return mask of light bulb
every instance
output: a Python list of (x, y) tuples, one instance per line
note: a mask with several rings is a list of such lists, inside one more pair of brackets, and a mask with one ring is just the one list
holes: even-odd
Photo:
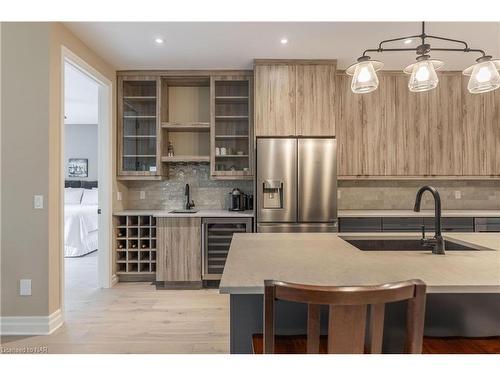
[(490, 80), (492, 75), (491, 74), (488, 68), (483, 66), (483, 67), (480, 68), (476, 75), (476, 79), (477, 81), (482, 83)]
[(419, 82), (425, 81), (429, 79), (430, 73), (428, 68), (427, 65), (423, 65), (419, 66), (416, 72), (415, 77)]
[(500, 87), (500, 76), (496, 66), (491, 60), (480, 62), (472, 66), (472, 72), (470, 68), (465, 70), (463, 74), (469, 75), (470, 73), (470, 78), (468, 84), (468, 88), (469, 92), (474, 94), (478, 93), (482, 93), (495, 90)]
[(366, 66), (362, 66), (364, 67), (361, 67), (358, 75), (358, 81), (362, 83), (364, 83), (370, 80), (371, 76), (369, 70)]

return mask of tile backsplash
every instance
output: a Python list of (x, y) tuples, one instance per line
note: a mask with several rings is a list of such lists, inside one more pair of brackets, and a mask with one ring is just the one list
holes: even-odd
[[(352, 180), (339, 182), (340, 197), (338, 201), (339, 209), (412, 209), (414, 204), (416, 192), (421, 186), (431, 185), (437, 188), (441, 197), (443, 209), (500, 209), (500, 181), (490, 180), (462, 181), (442, 180)], [(181, 163), (169, 165), (169, 177), (162, 181), (127, 181), (128, 191), (124, 205), (125, 209), (175, 209), (184, 208), (185, 201), (184, 190), (185, 184), (189, 182), (191, 189), (191, 197), (195, 202), (197, 209), (227, 209), (229, 205), (229, 192), (236, 186), (246, 193), (253, 193), (254, 188), (253, 181), (226, 181), (210, 179), (210, 169), (208, 164), (186, 164)], [(429, 193), (425, 193), (422, 202), (422, 209), (433, 209), (433, 199)], [(145, 191), (145, 199), (140, 200), (140, 191)], [(461, 199), (456, 199), (455, 191), (460, 191)]]
[[(442, 209), (446, 210), (459, 209), (500, 209), (500, 181), (490, 180), (463, 181), (443, 180), (407, 180), (403, 181), (385, 180), (354, 180), (352, 181), (339, 181), (340, 198), (338, 202), (339, 209), (413, 209), (416, 193), (421, 186), (430, 185), (435, 187), (439, 191), (442, 203)], [(433, 199), (431, 194), (425, 193), (422, 200), (422, 209), (433, 209)], [(455, 199), (455, 191), (460, 191), (461, 199)]]
[[(234, 187), (237, 187), (245, 193), (253, 194), (253, 181), (234, 181), (210, 180), (210, 166), (207, 164), (183, 163), (169, 164), (169, 177), (162, 181), (129, 181), (126, 205), (126, 209), (163, 209), (167, 210), (184, 208), (186, 200), (184, 193), (186, 183), (190, 184), (190, 189), (191, 199), (195, 201), (195, 209), (227, 209), (229, 206), (229, 194)], [(140, 191), (145, 191), (145, 199), (140, 200)]]

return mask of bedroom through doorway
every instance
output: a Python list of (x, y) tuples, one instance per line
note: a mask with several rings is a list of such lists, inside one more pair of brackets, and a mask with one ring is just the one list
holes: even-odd
[(68, 61), (64, 62), (64, 210), (64, 290), (66, 308), (99, 288), (99, 226), (98, 211), (99, 177), (98, 147), (99, 143), (99, 84), (93, 79)]

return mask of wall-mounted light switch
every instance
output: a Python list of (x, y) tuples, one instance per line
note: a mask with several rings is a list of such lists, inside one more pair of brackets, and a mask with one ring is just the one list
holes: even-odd
[(117, 201), (121, 201), (122, 199), (122, 193), (121, 191), (117, 191)]
[(34, 204), (34, 209), (43, 209), (44, 207), (44, 202), (43, 195), (34, 195), (34, 201), (33, 206)]
[(339, 190), (337, 190), (337, 199), (340, 199), (341, 197), (341, 191)]
[(32, 292), (31, 291), (31, 279), (20, 279), (20, 292), (19, 292), (21, 296), (31, 296)]
[(461, 192), (460, 190), (456, 190), (454, 193), (455, 197), (455, 199), (461, 199)]
[(146, 199), (146, 196), (145, 191), (140, 191), (140, 199), (142, 200)]

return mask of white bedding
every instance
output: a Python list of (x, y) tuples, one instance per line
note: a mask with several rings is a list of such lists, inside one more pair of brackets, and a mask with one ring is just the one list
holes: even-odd
[(75, 257), (84, 255), (97, 249), (98, 247), (98, 215), (97, 213), (98, 205), (65, 204), (65, 257)]

